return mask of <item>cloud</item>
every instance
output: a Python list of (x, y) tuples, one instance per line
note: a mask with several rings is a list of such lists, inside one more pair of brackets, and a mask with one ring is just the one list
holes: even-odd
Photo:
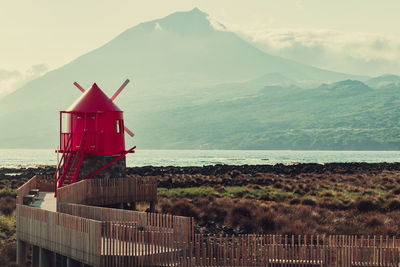
[(0, 80), (8, 79), (12, 79), (18, 77), (22, 76), (20, 75), (22, 74), (18, 71), (14, 70), (15, 71), (1, 70), (0, 68)]
[(393, 73), (400, 74), (400, 38), (396, 36), (391, 36), (368, 33), (355, 33), (327, 30), (318, 30), (277, 29), (273, 30), (248, 32), (244, 33), (245, 38), (253, 42), (256, 46), (269, 53), (292, 59), (319, 67), (333, 70), (343, 72), (368, 75), (379, 75), (385, 73)]
[(26, 83), (36, 78), (41, 76), (46, 73), (49, 69), (48, 65), (42, 64), (32, 66), (27, 70), (23, 72), (16, 70), (8, 70), (0, 69), (0, 99), (11, 93)]

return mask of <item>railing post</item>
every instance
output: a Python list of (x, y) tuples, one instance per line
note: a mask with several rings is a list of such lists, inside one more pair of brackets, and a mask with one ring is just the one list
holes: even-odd
[(39, 247), (34, 245), (32, 245), (32, 267), (39, 267)]
[(155, 212), (155, 201), (150, 201), (150, 212), (153, 213)]
[(53, 254), (49, 251), (40, 247), (39, 250), (39, 266), (41, 267), (52, 266), (51, 261), (51, 254)]
[(17, 242), (17, 262), (18, 266), (26, 266), (27, 247), (27, 244), (23, 241), (18, 239)]

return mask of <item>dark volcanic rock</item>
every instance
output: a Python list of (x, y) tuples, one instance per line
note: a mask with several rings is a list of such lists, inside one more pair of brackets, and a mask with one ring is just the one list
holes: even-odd
[[(144, 176), (154, 176), (158, 177), (160, 187), (172, 188), (173, 187), (191, 187), (217, 184), (226, 186), (241, 185), (245, 185), (250, 183), (262, 185), (271, 185), (280, 182), (276, 177), (280, 175), (298, 178), (294, 176), (313, 174), (339, 174), (370, 173), (379, 173), (383, 171), (400, 171), (400, 163), (330, 163), (326, 164), (306, 163), (289, 165), (280, 164), (272, 165), (212, 165), (200, 167), (179, 167), (173, 166), (155, 167), (151, 166), (137, 167), (131, 167), (127, 168), (127, 175)], [(55, 167), (45, 166), (47, 167), (13, 169), (5, 168), (0, 168), (0, 179), (29, 178), (36, 174), (49, 176), (53, 176), (55, 171)], [(274, 175), (274, 178), (268, 177), (268, 174)]]

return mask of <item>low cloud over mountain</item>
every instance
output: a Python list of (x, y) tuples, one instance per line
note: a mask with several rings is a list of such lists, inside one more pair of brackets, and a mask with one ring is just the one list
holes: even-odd
[(27, 71), (23, 72), (16, 70), (10, 70), (0, 69), (0, 99), (4, 97), (17, 89), (29, 81), (39, 77), (48, 71), (48, 66), (44, 64), (40, 64), (30, 67)]
[(392, 73), (397, 70), (396, 74), (400, 74), (400, 38), (397, 36), (390, 36), (367, 33), (353, 33), (328, 30), (313, 30), (277, 29), (275, 30), (255, 31), (242, 33), (243, 36), (265, 52), (277, 55), (322, 68), (355, 74), (376, 76), (387, 73)]

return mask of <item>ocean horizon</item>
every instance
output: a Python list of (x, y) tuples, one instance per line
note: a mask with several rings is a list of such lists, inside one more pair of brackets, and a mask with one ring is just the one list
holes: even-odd
[[(233, 165), (253, 165), (268, 164), (272, 165), (277, 164), (316, 163), (328, 163), (337, 162), (341, 163), (350, 162), (356, 162), (379, 163), (386, 162), (390, 163), (395, 162), (400, 162), (400, 151), (308, 151), (286, 150), (141, 150), (137, 149), (136, 153), (127, 155), (127, 167), (154, 166), (198, 166), (222, 164)], [(37, 167), (57, 164), (57, 155), (53, 149), (0, 149), (0, 168), (20, 168)]]

